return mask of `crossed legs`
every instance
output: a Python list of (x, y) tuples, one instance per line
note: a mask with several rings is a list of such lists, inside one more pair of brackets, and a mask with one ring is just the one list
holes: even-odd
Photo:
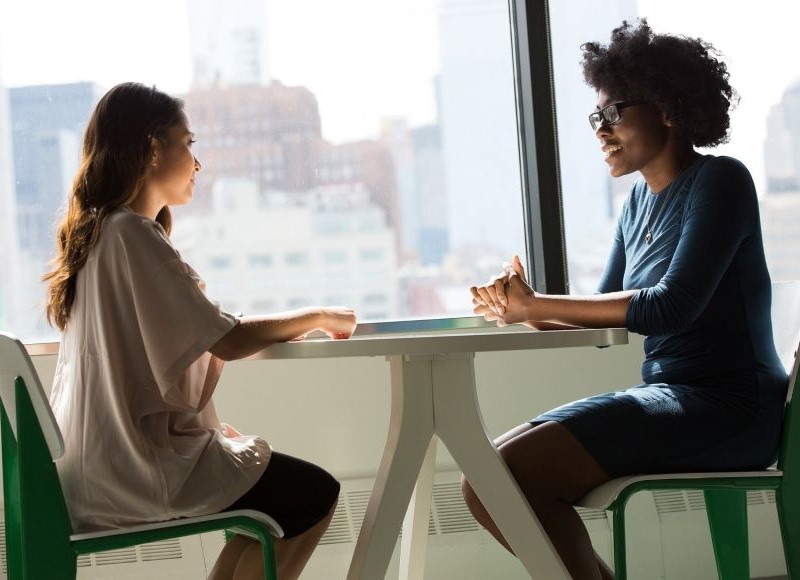
[[(611, 478), (608, 474), (565, 427), (553, 421), (535, 426), (525, 423), (495, 440), (499, 451), (560, 556), (572, 578), (579, 580), (613, 580), (613, 573), (593, 550), (588, 533), (572, 504), (590, 490)], [(477, 521), (511, 552), (507, 543), (467, 481), (462, 476), (462, 488), (467, 505)]]

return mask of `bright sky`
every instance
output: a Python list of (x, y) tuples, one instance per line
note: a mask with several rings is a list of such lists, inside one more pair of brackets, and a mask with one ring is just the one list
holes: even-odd
[[(305, 85), (314, 92), (320, 105), (324, 135), (338, 142), (377, 134), (380, 116), (405, 116), (420, 124), (434, 118), (433, 79), (439, 68), (434, 0), (268, 0), (269, 67), (273, 77), (287, 85)], [(137, 80), (177, 94), (188, 90), (191, 66), (186, 0), (139, 0), (129, 3), (103, 0), (3, 0), (0, 4), (0, 79), (7, 87), (92, 80), (108, 88), (121, 81)], [(96, 23), (112, 23), (103, 28)], [(237, 0), (227, 0), (232, 7)]]
[[(325, 136), (337, 142), (376, 135), (381, 116), (407, 116), (413, 124), (433, 118), (433, 79), (438, 69), (436, 0), (268, 0), (271, 73), (286, 84), (305, 84), (318, 96)], [(139, 0), (129, 3), (100, 0), (4, 0), (0, 6), (0, 80), (7, 86), (92, 80), (108, 87), (123, 80), (138, 80), (177, 94), (186, 91), (190, 80), (190, 59), (185, 0)], [(733, 142), (722, 151), (741, 158), (752, 170), (758, 185), (763, 181), (763, 146), (766, 115), (790, 83), (800, 78), (800, 63), (794, 56), (800, 4), (797, 0), (762, 0), (756, 5), (744, 2), (689, 0), (638, 0), (639, 10), (656, 30), (703, 37), (722, 51), (731, 73), (731, 81), (742, 97), (740, 107), (733, 113)]]
[(763, 192), (763, 147), (766, 136), (766, 118), (772, 106), (779, 103), (784, 91), (794, 82), (800, 82), (800, 62), (796, 57), (797, 30), (800, 19), (800, 0), (761, 0), (757, 3), (747, 2), (688, 0), (638, 0), (640, 16), (647, 16), (649, 24), (658, 32), (668, 32), (702, 38), (711, 43), (722, 53), (730, 74), (730, 82), (740, 95), (740, 103), (731, 116), (731, 143), (715, 151), (739, 158), (750, 168), (759, 189)]

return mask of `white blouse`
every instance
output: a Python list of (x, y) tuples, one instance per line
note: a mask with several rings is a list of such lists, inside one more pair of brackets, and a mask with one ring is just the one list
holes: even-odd
[(228, 506), (252, 487), (265, 470), (272, 449), (263, 439), (252, 436), (225, 437), (211, 398), (224, 363), (207, 350), (237, 324), (235, 317), (223, 312), (205, 296), (199, 276), (183, 261), (158, 223), (123, 207), (106, 218), (99, 240), (77, 277), (76, 293), (66, 329), (62, 335), (57, 366), (50, 402), (65, 440), (65, 455), (56, 462), (75, 533), (217, 512)]

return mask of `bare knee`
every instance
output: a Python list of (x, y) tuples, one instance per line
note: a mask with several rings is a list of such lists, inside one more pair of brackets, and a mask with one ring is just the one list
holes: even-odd
[(610, 478), (574, 437), (562, 425), (555, 423), (548, 423), (535, 428), (500, 447), (499, 452), (515, 479), (530, 502), (558, 500), (572, 505), (589, 490)]

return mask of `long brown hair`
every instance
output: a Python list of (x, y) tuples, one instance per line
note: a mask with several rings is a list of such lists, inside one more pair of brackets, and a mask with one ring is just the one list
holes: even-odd
[[(99, 236), (104, 219), (117, 208), (132, 201), (140, 192), (152, 158), (152, 138), (165, 141), (168, 130), (184, 119), (183, 102), (152, 87), (136, 83), (123, 83), (112, 88), (100, 99), (89, 120), (84, 136), (81, 163), (73, 182), (65, 215), (59, 227), (57, 237), (57, 254), (53, 262), (53, 269), (43, 277), (48, 283), (46, 319), (63, 331), (66, 326), (75, 296), (77, 276)], [(171, 213), (166, 205), (155, 218), (167, 232), (171, 232)]]

